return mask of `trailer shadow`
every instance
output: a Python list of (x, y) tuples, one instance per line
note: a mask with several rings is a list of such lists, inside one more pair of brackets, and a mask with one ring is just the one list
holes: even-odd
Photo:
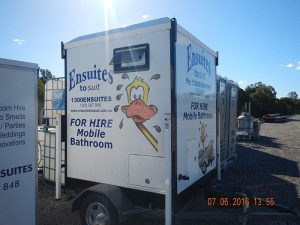
[(244, 192), (251, 196), (266, 198), (274, 198), (276, 204), (285, 205), (289, 207), (295, 207), (300, 211), (300, 202), (297, 193), (297, 185), (299, 181), (299, 171), (297, 163), (293, 161), (261, 151), (251, 147), (238, 144), (237, 149), (238, 159), (232, 167), (228, 169), (227, 173), (224, 174), (223, 179), (226, 182), (234, 184), (239, 184), (243, 192)]
[(282, 144), (277, 142), (276, 139), (277, 138), (274, 138), (266, 136), (260, 136), (259, 140), (255, 140), (249, 141), (251, 140), (245, 140), (241, 139), (240, 138), (239, 143), (243, 144), (251, 143), (255, 143), (257, 149), (258, 148), (270, 147), (275, 148), (281, 148), (282, 146)]
[[(300, 212), (300, 202), (297, 196), (297, 181), (295, 181), (299, 176), (298, 166), (296, 162), (264, 152), (252, 146), (247, 146), (248, 143), (237, 144), (238, 159), (222, 176), (222, 183), (231, 185), (247, 195), (250, 198), (255, 196), (263, 199), (270, 198), (274, 199), (275, 204), (286, 206), (288, 208), (294, 208), (296, 212)], [(199, 216), (201, 212), (207, 212), (207, 201), (208, 195), (204, 192), (204, 187), (200, 186), (187, 210)], [(160, 225), (164, 224), (163, 215), (164, 211), (160, 211), (160, 213), (154, 212), (154, 214), (150, 216), (146, 216), (136, 217), (125, 225), (135, 225), (139, 224), (154, 225)], [(209, 218), (203, 217), (203, 219), (195, 219), (194, 221), (190, 218), (183, 223), (179, 223), (190, 225), (194, 224), (199, 225), (220, 225), (239, 224), (237, 219), (232, 218), (232, 221), (224, 218), (221, 223), (216, 220), (209, 220)], [(264, 141), (261, 144), (262, 148), (265, 146), (269, 146), (279, 148), (280, 146), (273, 143), (273, 138), (264, 137)], [(229, 210), (240, 210), (238, 209), (232, 209), (223, 207), (211, 212), (219, 214), (232, 212)], [(258, 210), (262, 210), (264, 211), (267, 209), (259, 207)], [(229, 197), (225, 195), (221, 197)]]

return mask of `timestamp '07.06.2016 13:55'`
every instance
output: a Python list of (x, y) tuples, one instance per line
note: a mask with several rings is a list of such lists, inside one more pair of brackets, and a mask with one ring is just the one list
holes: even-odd
[(207, 205), (209, 206), (213, 206), (232, 207), (237, 207), (246, 205), (247, 206), (251, 205), (256, 206), (269, 206), (271, 207), (275, 205), (275, 201), (274, 198), (270, 198), (252, 197), (251, 198), (245, 197), (231, 197), (233, 198), (225, 197), (220, 197), (218, 198), (214, 197), (211, 197), (207, 198)]

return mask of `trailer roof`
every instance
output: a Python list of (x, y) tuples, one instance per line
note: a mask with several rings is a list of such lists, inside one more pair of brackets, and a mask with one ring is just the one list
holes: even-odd
[[(122, 34), (122, 38), (126, 37), (125, 36), (125, 33), (130, 36), (136, 32), (136, 30), (140, 30), (143, 29), (143, 32), (151, 32), (164, 29), (170, 29), (171, 27), (171, 19), (167, 17), (157, 19), (137, 24), (131, 25), (126, 27), (113, 29), (96, 33), (80, 36), (66, 43), (64, 47), (67, 48), (71, 48), (92, 43), (100, 38), (104, 38), (109, 35), (111, 39), (112, 38), (120, 38), (119, 34)], [(211, 49), (197, 38), (185, 29), (178, 24), (177, 31), (181, 33), (187, 37), (188, 38), (193, 40), (200, 45), (207, 51), (212, 55), (217, 58), (217, 53)]]
[(24, 68), (33, 69), (39, 69), (38, 64), (32, 63), (21, 61), (14, 60), (8, 59), (0, 58), (0, 67), (4, 66), (8, 66)]
[(67, 46), (72, 43), (95, 38), (104, 36), (118, 33), (125, 32), (142, 28), (144, 28), (159, 25), (166, 24), (170, 23), (171, 19), (167, 17), (163, 17), (165, 18), (162, 18), (145, 22), (128, 26), (126, 27), (118, 28), (91, 34), (80, 36), (66, 43)]

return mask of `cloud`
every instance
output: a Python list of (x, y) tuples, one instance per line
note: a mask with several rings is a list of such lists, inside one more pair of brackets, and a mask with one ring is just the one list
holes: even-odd
[(293, 69), (296, 70), (300, 70), (300, 61), (298, 61), (295, 63), (281, 64), (280, 67), (285, 68)]
[(280, 67), (293, 68), (295, 65), (291, 63), (287, 64), (281, 64)]
[(247, 86), (245, 85), (249, 82), (245, 80), (240, 80), (239, 82), (238, 80), (238, 85), (241, 86)]
[(11, 40), (14, 42), (18, 44), (19, 45), (21, 45), (25, 42), (27, 41), (23, 39), (14, 38), (16, 39)]
[(142, 16), (143, 19), (146, 19), (151, 16), (149, 14), (145, 14), (143, 15)]

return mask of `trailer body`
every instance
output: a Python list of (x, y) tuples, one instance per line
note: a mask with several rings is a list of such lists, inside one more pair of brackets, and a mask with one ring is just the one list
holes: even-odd
[[(165, 194), (166, 165), (170, 165), (172, 169), (172, 184), (177, 195), (216, 167), (216, 70), (217, 54), (180, 26), (172, 27), (172, 22), (168, 17), (148, 22), (127, 27), (85, 36), (77, 38), (65, 44), (64, 48), (66, 72), (66, 96), (67, 138), (66, 142), (67, 178), (90, 181), (161, 194)], [(171, 121), (167, 128), (165, 119), (166, 115), (171, 115)], [(166, 151), (170, 151), (172, 155), (171, 159), (167, 161), (165, 156)], [(170, 138), (165, 138), (165, 129), (171, 129)]]
[(38, 64), (1, 58), (0, 59), (0, 75), (1, 79), (0, 86), (1, 93), (0, 102), (0, 197), (0, 224), (10, 225), (21, 224), (36, 225), (38, 217), (38, 195), (37, 156), (36, 152), (37, 146), (37, 134), (36, 130), (37, 126), (37, 94)]
[(217, 118), (218, 123), (217, 127), (218, 133), (220, 137), (220, 146), (221, 168), (225, 169), (237, 158), (236, 151), (236, 133), (237, 121), (236, 123), (237, 115), (237, 104), (238, 98), (237, 93), (238, 89), (238, 85), (232, 81), (218, 75), (217, 78), (217, 108), (219, 115)]

